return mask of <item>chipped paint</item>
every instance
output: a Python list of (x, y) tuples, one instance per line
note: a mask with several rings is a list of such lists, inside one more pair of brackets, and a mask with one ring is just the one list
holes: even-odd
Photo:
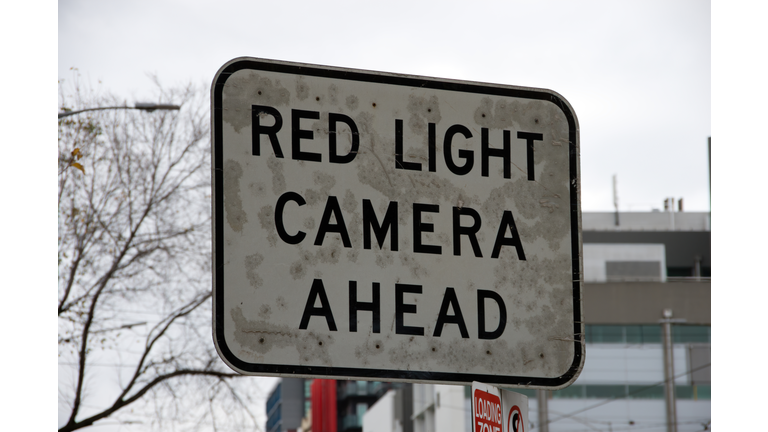
[[(585, 358), (580, 334), (573, 331), (581, 322), (581, 244), (578, 181), (578, 125), (567, 102), (550, 91), (436, 80), (246, 59), (226, 64), (213, 83), (214, 151), (220, 151), (214, 170), (214, 209), (220, 206), (224, 225), (216, 221), (215, 341), (223, 359), (242, 373), (281, 375), (347, 377), (464, 383), (476, 380), (510, 386), (560, 388), (575, 380)], [(373, 314), (364, 306), (371, 303), (374, 290), (379, 290), (379, 332), (374, 331)], [(360, 306), (354, 331), (349, 315), (352, 289)], [(258, 115), (258, 143), (254, 142), (253, 105), (271, 107)], [(375, 232), (392, 207), (391, 224), (380, 240)], [(503, 302), (506, 320), (501, 326), (502, 313), (498, 301)], [(483, 163), (483, 151), (489, 152), (487, 169)], [(501, 242), (517, 236), (521, 244)], [(508, 152), (509, 166), (504, 166), (503, 152)]]
[(246, 256), (245, 261), (246, 275), (252, 287), (259, 288), (263, 283), (263, 281), (259, 275), (258, 270), (259, 265), (263, 262), (263, 256), (257, 253), (255, 254)]
[(242, 231), (244, 224), (248, 221), (247, 216), (242, 207), (242, 201), (240, 195), (240, 180), (243, 174), (243, 170), (238, 162), (229, 160), (224, 165), (224, 204), (227, 216), (227, 221), (232, 229), (237, 232)]
[(245, 127), (251, 128), (251, 109), (249, 103), (255, 100), (270, 106), (284, 106), (288, 104), (291, 96), (289, 91), (285, 88), (279, 80), (274, 80), (255, 71), (246, 70), (239, 73), (227, 80), (227, 84), (223, 89), (222, 98), (234, 111), (232, 115), (226, 117), (225, 121), (239, 133)]

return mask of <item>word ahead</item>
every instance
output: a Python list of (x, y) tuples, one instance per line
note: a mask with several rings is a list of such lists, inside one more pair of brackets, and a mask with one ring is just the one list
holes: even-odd
[[(495, 291), (477, 290), (477, 339), (495, 339), (501, 336), (505, 328), (507, 315), (503, 299)], [(371, 302), (361, 302), (357, 300), (357, 281), (349, 281), (349, 332), (356, 332), (358, 327), (357, 311), (368, 311), (372, 313), (371, 328), (372, 333), (381, 333), (381, 302), (380, 285), (377, 281), (372, 283)], [(422, 285), (395, 284), (394, 297), (395, 321), (395, 334), (425, 336), (425, 331), (423, 327), (405, 325), (405, 314), (417, 314), (417, 304), (404, 303), (404, 293), (423, 294)], [(324, 317), (330, 331), (338, 330), (322, 280), (314, 279), (299, 327), (301, 329), (307, 329), (309, 321), (312, 316)], [(437, 337), (441, 336), (443, 328), (446, 324), (454, 324), (458, 326), (462, 338), (469, 338), (467, 327), (454, 288), (448, 287), (444, 293), (432, 336)], [(499, 317), (495, 330), (487, 332), (485, 328), (486, 323), (485, 302), (487, 298), (496, 303), (499, 311)], [(314, 306), (319, 301), (320, 307)], [(449, 308), (453, 311), (450, 315)]]

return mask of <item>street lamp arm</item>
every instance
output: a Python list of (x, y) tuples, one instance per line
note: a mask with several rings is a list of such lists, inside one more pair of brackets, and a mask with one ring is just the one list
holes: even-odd
[(114, 106), (104, 107), (88, 108), (79, 110), (62, 112), (58, 113), (58, 119), (84, 112), (102, 110), (127, 109), (136, 109), (151, 112), (157, 110), (179, 110), (180, 106), (176, 105), (166, 104), (144, 103), (136, 103), (134, 107), (126, 106)]

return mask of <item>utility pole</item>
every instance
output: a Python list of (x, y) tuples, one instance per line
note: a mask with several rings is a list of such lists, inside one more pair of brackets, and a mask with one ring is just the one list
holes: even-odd
[(548, 423), (549, 423), (548, 416), (548, 391), (539, 389), (537, 392), (538, 414), (538, 429), (542, 432), (549, 432)]
[(658, 320), (662, 327), (665, 388), (666, 415), (667, 423), (667, 432), (677, 432), (676, 400), (674, 376), (674, 363), (672, 333), (672, 323), (685, 323), (686, 319), (672, 319), (673, 314), (672, 309), (665, 309), (662, 311), (663, 319)]
[(711, 137), (712, 136), (708, 137), (708, 169), (709, 185), (709, 189), (710, 213), (711, 215)]
[(617, 177), (614, 173), (613, 178), (613, 201), (615, 209), (615, 226), (620, 226), (619, 213), (618, 195), (617, 190)]

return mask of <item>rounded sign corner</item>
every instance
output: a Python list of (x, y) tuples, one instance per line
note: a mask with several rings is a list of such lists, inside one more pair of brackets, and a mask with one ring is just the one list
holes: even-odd
[(248, 372), (237, 366), (243, 364), (242, 360), (236, 357), (227, 344), (224, 336), (218, 332), (218, 328), (214, 326), (212, 337), (215, 348), (221, 360), (232, 370), (242, 375), (248, 375)]

